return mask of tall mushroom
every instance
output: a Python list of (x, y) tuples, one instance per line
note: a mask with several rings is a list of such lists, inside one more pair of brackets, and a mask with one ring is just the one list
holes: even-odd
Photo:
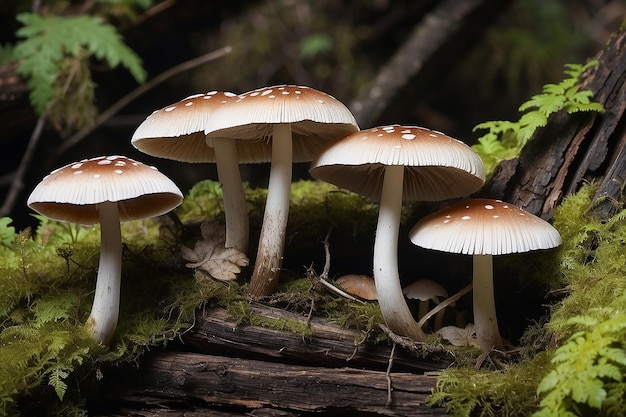
[(240, 95), (235, 99), (224, 104), (210, 119), (205, 132), (208, 138), (227, 138), (253, 141), (259, 146), (257, 156), (249, 152), (250, 162), (261, 162), (271, 160), (270, 176), (262, 228), (252, 277), (248, 287), (249, 295), (262, 296), (270, 294), (278, 283), (278, 276), (282, 263), (292, 175), (292, 162), (310, 161), (330, 141), (358, 130), (357, 122), (346, 106), (332, 96), (308, 87), (288, 85), (281, 85), (258, 89)]
[(37, 185), (30, 195), (27, 202), (29, 207), (43, 215), (56, 220), (86, 225), (101, 224), (101, 243), (100, 258), (93, 304), (86, 326), (94, 339), (103, 344), (109, 343), (116, 329), (119, 313), (122, 248), (120, 222), (128, 221), (158, 216), (170, 211), (182, 202), (182, 193), (172, 181), (156, 169), (123, 156), (103, 156), (69, 164), (52, 172)]
[(249, 238), (249, 221), (247, 205), (238, 164), (240, 160), (239, 155), (245, 158), (250, 154), (259, 153), (258, 146), (253, 146), (249, 149), (242, 149), (246, 144), (223, 138), (213, 138), (208, 141), (204, 131), (215, 110), (236, 97), (235, 93), (212, 91), (205, 94), (192, 95), (178, 102), (155, 111), (145, 119), (135, 131), (131, 140), (132, 145), (148, 155), (192, 163), (215, 162), (218, 170), (218, 178), (221, 184), (226, 224), (226, 238), (225, 247), (233, 247), (247, 254)]
[(413, 243), (421, 247), (447, 252), (473, 255), (473, 295), (474, 323), (477, 338), (483, 351), (488, 352), (492, 349), (502, 349), (503, 345), (498, 328), (494, 297), (492, 255), (496, 255), (525, 252), (556, 247), (561, 244), (561, 238), (557, 230), (547, 222), (513, 205), (498, 200), (486, 199), (471, 199), (443, 209), (420, 220), (410, 231), (410, 238)]
[(310, 174), (316, 178), (380, 201), (379, 215), (374, 246), (374, 274), (381, 310), (386, 323), (395, 333), (419, 340), (424, 339), (424, 334), (413, 318), (404, 298), (399, 278), (397, 252), (402, 200), (436, 201), (468, 195), (480, 188), (484, 182), (484, 169), (481, 159), (467, 145), (442, 133), (419, 127), (392, 125), (383, 127), (377, 127), (353, 133), (329, 145), (312, 164)]

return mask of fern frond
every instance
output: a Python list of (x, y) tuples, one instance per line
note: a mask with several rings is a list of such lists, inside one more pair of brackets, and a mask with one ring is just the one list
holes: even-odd
[[(584, 71), (597, 64), (597, 61), (591, 61), (584, 65), (574, 64), (566, 65), (564, 72), (568, 77), (556, 84), (545, 84), (541, 94), (534, 95), (527, 101), (521, 104), (518, 109), (523, 114), (517, 122), (497, 121), (484, 122), (475, 126), (473, 130), (487, 130), (487, 133), (478, 139), (478, 144), (471, 147), (482, 157), (485, 164), (486, 175), (490, 176), (493, 171), (493, 161), (500, 161), (516, 157), (522, 149), (539, 128), (546, 126), (551, 115), (560, 111), (565, 111), (570, 114), (581, 111), (603, 111), (603, 106), (599, 103), (590, 102), (593, 95), (591, 91), (579, 91), (579, 78)], [(485, 146), (480, 140), (488, 137), (489, 147)], [(502, 143), (501, 147), (495, 146), (493, 136)]]
[(24, 25), (15, 34), (22, 39), (15, 47), (13, 53), (18, 62), (17, 72), (28, 78), (28, 85), (31, 91), (30, 97), (33, 107), (40, 114), (57, 95), (54, 86), (61, 69), (61, 62), (65, 56), (79, 57), (82, 50), (86, 50), (88, 55), (104, 61), (111, 67), (121, 65), (128, 69), (138, 82), (145, 81), (146, 75), (139, 57), (125, 45), (115, 28), (91, 16), (66, 17), (50, 16), (42, 16), (30, 13), (22, 13), (17, 16), (17, 20)]

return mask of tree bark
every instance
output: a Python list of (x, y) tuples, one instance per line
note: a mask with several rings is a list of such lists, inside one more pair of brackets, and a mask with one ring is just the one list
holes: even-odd
[(591, 90), (594, 95), (593, 100), (604, 105), (605, 113), (556, 114), (549, 121), (547, 126), (539, 131), (523, 150), (519, 158), (501, 163), (481, 194), (511, 202), (545, 219), (551, 218), (554, 207), (566, 196), (575, 192), (584, 184), (596, 179), (601, 182), (594, 198), (594, 215), (601, 220), (606, 220), (620, 208), (617, 202), (622, 197), (626, 176), (626, 158), (624, 146), (626, 142), (626, 32), (622, 31), (613, 35), (603, 50), (597, 53), (598, 65), (584, 74), (581, 89)]

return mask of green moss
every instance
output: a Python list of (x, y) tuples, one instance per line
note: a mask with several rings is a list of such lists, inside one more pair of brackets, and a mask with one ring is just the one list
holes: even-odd
[(518, 363), (503, 371), (478, 371), (474, 368), (466, 367), (448, 369), (440, 375), (434, 393), (429, 398), (428, 403), (432, 406), (444, 404), (452, 416), (527, 416), (536, 409), (536, 386), (543, 375), (550, 358), (550, 353), (540, 353), (530, 361)]

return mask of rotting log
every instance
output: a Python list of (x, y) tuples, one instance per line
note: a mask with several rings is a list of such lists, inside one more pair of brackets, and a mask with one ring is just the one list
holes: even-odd
[(310, 323), (311, 335), (304, 337), (291, 331), (237, 323), (223, 308), (209, 308), (199, 311), (192, 329), (182, 336), (181, 348), (150, 352), (141, 361), (137, 369), (117, 368), (107, 370), (99, 388), (101, 398), (90, 406), (90, 415), (110, 416), (133, 415), (164, 415), (168, 416), (209, 415), (276, 415), (287, 416), (323, 412), (327, 415), (366, 413), (374, 415), (415, 415), (432, 416), (445, 415), (445, 410), (424, 405), (436, 384), (436, 376), (425, 371), (442, 369), (450, 364), (450, 358), (420, 359), (387, 343), (372, 344), (363, 342), (365, 334), (353, 329), (346, 329), (317, 317), (311, 317), (258, 303), (251, 303), (252, 313), (272, 318)]
[[(152, 357), (141, 364), (141, 370), (118, 380), (115, 387), (110, 387), (103, 401), (109, 409), (114, 404), (120, 404), (119, 410), (107, 410), (105, 414), (91, 413), (91, 415), (119, 415), (120, 409), (127, 415), (135, 415), (130, 411), (133, 404), (140, 405), (140, 410), (161, 411), (169, 410), (169, 415), (183, 415), (182, 410), (197, 412), (201, 410), (238, 410), (243, 414), (259, 409), (274, 409), (296, 413), (336, 413), (347, 415), (362, 413), (399, 416), (434, 415), (445, 415), (444, 410), (427, 407), (425, 401), (435, 384), (436, 376), (355, 369), (346, 367), (334, 368), (295, 365), (204, 354), (166, 351)], [(121, 390), (120, 397), (110, 397)], [(387, 391), (390, 382), (392, 391)]]
[(503, 199), (545, 219), (552, 218), (552, 211), (562, 198), (577, 191), (582, 184), (596, 179), (601, 182), (594, 198), (594, 215), (601, 220), (606, 220), (621, 208), (616, 203), (622, 196), (626, 180), (626, 30), (614, 34), (596, 57), (598, 65), (583, 75), (581, 89), (587, 89), (593, 92), (593, 100), (604, 105), (605, 113), (556, 114), (543, 129), (539, 130), (523, 150), (519, 158), (501, 163), (497, 168), (492, 178), (481, 193), (490, 197)]
[[(263, 358), (273, 361), (285, 361), (304, 364), (313, 363), (318, 366), (335, 367), (349, 366), (354, 368), (387, 369), (392, 347), (389, 343), (372, 344), (364, 342), (366, 334), (357, 330), (343, 328), (313, 315), (308, 324), (313, 335), (304, 337), (291, 331), (277, 330), (259, 326), (239, 325), (224, 309), (212, 308), (203, 312), (197, 319), (192, 330), (183, 336), (183, 341), (193, 347), (194, 351), (210, 353), (220, 352), (232, 356)], [(421, 373), (427, 371), (441, 370), (450, 364), (450, 359), (444, 356), (426, 359), (418, 358), (397, 348), (394, 355), (394, 369)], [(254, 302), (250, 307), (253, 314), (279, 320), (306, 323), (307, 317), (300, 314)]]

